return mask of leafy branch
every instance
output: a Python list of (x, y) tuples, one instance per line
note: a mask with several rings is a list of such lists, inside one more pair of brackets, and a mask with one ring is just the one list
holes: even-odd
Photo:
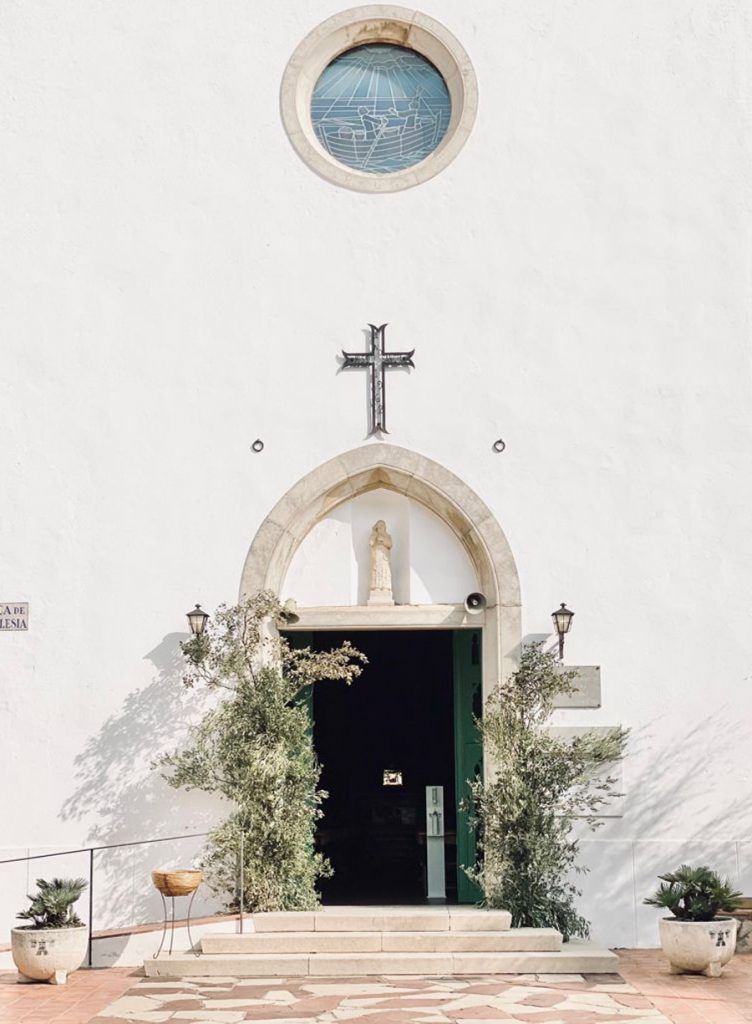
[(326, 794), (318, 788), (320, 768), (313, 750), (309, 716), (304, 698), (307, 688), (326, 678), (350, 684), (361, 672), (365, 657), (347, 642), (334, 650), (318, 652), (309, 648), (295, 649), (272, 629), (275, 622), (283, 622), (284, 609), (273, 593), (262, 592), (233, 607), (220, 606), (204, 633), (181, 644), (186, 663), (185, 687), (205, 686), (222, 694), (220, 702), (205, 714), (181, 749), (163, 754), (155, 763), (171, 786), (215, 793), (232, 805), (232, 812), (211, 832), (202, 861), (210, 886), (224, 897), (228, 909), (237, 909), (237, 868), (242, 835), (245, 878), (245, 910), (303, 909), (317, 905), (316, 881), (332, 872), (328, 862), (314, 850), (314, 834)]
[(514, 926), (555, 927), (566, 937), (589, 934), (589, 923), (576, 911), (576, 899), (582, 894), (570, 879), (572, 874), (586, 871), (578, 862), (579, 843), (573, 834), (574, 819), (584, 819), (592, 830), (600, 826), (599, 812), (616, 794), (617, 777), (608, 770), (623, 757), (629, 731), (618, 727), (605, 733), (588, 732), (567, 740), (555, 737), (548, 728), (558, 695), (573, 692), (576, 673), (563, 671), (552, 655), (544, 651), (540, 643), (524, 647), (518, 670), (496, 688), (487, 701), (484, 716), (477, 723), (484, 739), (484, 753), (493, 768), (488, 782), (476, 779), (472, 785), (473, 816), (471, 820), (478, 837), (479, 863), (465, 871), (480, 885), (487, 905), (510, 910)]

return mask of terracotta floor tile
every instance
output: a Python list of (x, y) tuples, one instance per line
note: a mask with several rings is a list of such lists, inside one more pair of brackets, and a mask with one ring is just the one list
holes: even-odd
[[(511, 1014), (497, 1008), (488, 1006), (473, 1006), (446, 1012), (446, 1016), (453, 1020), (505, 1020), (514, 1019)], [(530, 1019), (540, 1020), (537, 1014)]]
[[(140, 972), (131, 968), (100, 971), (82, 970), (70, 976), (66, 987), (43, 984), (17, 985), (15, 972), (0, 972), (0, 1024), (86, 1024), (101, 1010), (106, 1008), (137, 981)], [(111, 1018), (109, 1024), (116, 1024)]]
[(544, 1007), (549, 1007), (554, 1006), (562, 1001), (561, 994), (559, 991), (551, 992), (540, 991), (542, 992), (526, 996), (520, 1001), (525, 1005)]
[(340, 1005), (341, 1001), (339, 998), (332, 996), (320, 996), (318, 997), (310, 997), (298, 1000), (294, 1005), (296, 1015), (309, 1014), (313, 1016), (327, 1012), (336, 1008)]

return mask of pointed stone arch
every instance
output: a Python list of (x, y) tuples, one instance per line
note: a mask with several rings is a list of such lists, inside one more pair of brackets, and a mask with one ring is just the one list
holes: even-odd
[[(240, 590), (241, 598), (265, 588), (279, 595), (294, 553), (313, 527), (337, 506), (371, 489), (382, 488), (393, 490), (423, 504), (447, 524), (465, 548), (489, 603), (483, 621), (483, 687), (485, 693), (516, 664), (520, 641), (520, 593), (518, 572), (509, 544), (493, 513), (471, 488), (444, 466), (415, 452), (392, 445), (378, 443), (362, 446), (332, 458), (306, 475), (284, 495), (261, 524), (253, 540), (244, 565)], [(477, 626), (477, 620), (468, 619), (467, 626)]]

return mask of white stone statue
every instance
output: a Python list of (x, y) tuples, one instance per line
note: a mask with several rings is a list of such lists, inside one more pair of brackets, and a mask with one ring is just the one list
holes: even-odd
[(385, 521), (379, 519), (372, 529), (369, 540), (370, 552), (370, 572), (368, 605), (393, 605), (392, 579), (390, 562), (392, 545), (392, 539), (387, 531)]

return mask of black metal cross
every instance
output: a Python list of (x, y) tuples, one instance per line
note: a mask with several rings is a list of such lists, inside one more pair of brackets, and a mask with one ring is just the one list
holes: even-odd
[(370, 375), (371, 414), (371, 425), (370, 434), (381, 433), (388, 433), (386, 425), (385, 369), (391, 367), (414, 367), (413, 357), (415, 349), (408, 352), (385, 352), (385, 331), (387, 324), (376, 326), (370, 323), (370, 351), (363, 353), (350, 353), (343, 350), (344, 361), (343, 368), (368, 368)]

